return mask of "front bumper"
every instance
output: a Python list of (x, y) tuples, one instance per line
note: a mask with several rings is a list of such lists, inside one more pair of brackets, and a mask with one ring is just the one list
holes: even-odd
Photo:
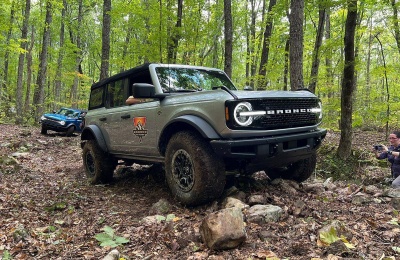
[(216, 153), (230, 163), (243, 162), (253, 170), (260, 170), (268, 168), (284, 166), (297, 161), (307, 158), (314, 153), (321, 144), (326, 135), (327, 131), (326, 129), (317, 129), (314, 131), (286, 135), (252, 139), (226, 140), (212, 140), (210, 143)]
[(50, 130), (58, 132), (66, 132), (69, 126), (70, 125), (61, 125), (58, 121), (48, 120), (41, 120), (40, 123), (48, 130)]

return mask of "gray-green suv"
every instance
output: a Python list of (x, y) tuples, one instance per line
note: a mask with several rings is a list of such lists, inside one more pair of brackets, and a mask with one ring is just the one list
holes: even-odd
[[(316, 166), (316, 151), (326, 134), (326, 130), (317, 128), (322, 119), (322, 109), (320, 100), (307, 90), (293, 91), (239, 91), (223, 71), (212, 68), (170, 64), (146, 64), (110, 77), (92, 86), (85, 128), (82, 133), (83, 163), (88, 177), (92, 183), (109, 182), (118, 163), (164, 164), (167, 183), (174, 197), (185, 205), (201, 204), (219, 197), (223, 191), (227, 173), (251, 174), (263, 170), (272, 178), (280, 177), (303, 181), (310, 177)], [(132, 95), (138, 102), (132, 105), (126, 105), (126, 99)]]

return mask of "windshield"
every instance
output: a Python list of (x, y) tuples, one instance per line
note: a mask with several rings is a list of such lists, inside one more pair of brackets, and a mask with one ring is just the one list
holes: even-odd
[(156, 70), (163, 92), (187, 92), (207, 90), (212, 90), (213, 87), (219, 87), (224, 86), (231, 90), (236, 90), (234, 85), (226, 75), (226, 74), (221, 71), (210, 70), (194, 68), (177, 68), (161, 67), (157, 67)]
[(76, 112), (76, 111), (64, 108), (62, 108), (56, 113), (62, 115), (69, 117), (77, 118), (79, 116), (79, 112)]

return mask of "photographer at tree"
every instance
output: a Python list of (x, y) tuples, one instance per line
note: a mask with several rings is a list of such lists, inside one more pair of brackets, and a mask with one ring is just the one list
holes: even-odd
[(392, 183), (392, 187), (398, 189), (400, 189), (400, 132), (398, 131), (393, 131), (389, 136), (390, 147), (383, 145), (381, 147), (375, 146), (374, 152), (377, 159), (386, 159), (386, 157), (391, 164), (391, 168), (392, 178), (393, 176), (394, 180)]

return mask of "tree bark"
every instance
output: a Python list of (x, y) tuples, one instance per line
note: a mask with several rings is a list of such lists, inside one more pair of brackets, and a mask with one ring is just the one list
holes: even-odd
[(319, 17), (319, 19), (315, 42), (312, 56), (313, 60), (312, 61), (311, 73), (310, 77), (311, 81), (308, 89), (313, 93), (315, 93), (318, 77), (320, 58), (319, 59), (320, 48), (322, 44), (322, 42), (324, 31), (325, 20), (326, 14), (326, 10), (322, 5), (320, 2)]
[(352, 123), (353, 101), (353, 95), (355, 91), (355, 34), (357, 19), (357, 0), (347, 0), (348, 8), (347, 6), (348, 12), (345, 26), (344, 53), (345, 58), (344, 65), (343, 78), (341, 90), (341, 119), (340, 124), (341, 132), (341, 136), (337, 153), (340, 158), (345, 159), (351, 155), (352, 135)]
[(15, 1), (13, 1), (11, 6), (10, 15), (9, 27), (6, 36), (6, 47), (4, 59), (4, 68), (3, 81), (0, 88), (0, 101), (4, 99), (5, 109), (5, 113), (7, 117), (9, 117), (11, 96), (10, 95), (8, 88), (8, 82), (9, 62), (10, 50), (8, 47), (10, 44), (12, 36), (12, 32), (13, 26), (15, 22)]
[(398, 51), (400, 54), (400, 32), (398, 18), (398, 11), (396, 3), (396, 0), (391, 0), (391, 3), (393, 11), (393, 22), (394, 26), (395, 38), (397, 46)]
[[(77, 25), (78, 23), (77, 29), (76, 46), (77, 48), (75, 61), (76, 67), (74, 81), (71, 90), (71, 99), (72, 107), (77, 108), (78, 106), (78, 92), (79, 78), (79, 74), (81, 74), (81, 64), (82, 60), (81, 41), (81, 30), (82, 26), (83, 8), (83, 2), (84, 1), (80, 0), (78, 2), (78, 18)], [(107, 69), (108, 71), (108, 66)]]
[(110, 46), (110, 42), (111, 22), (111, 18), (110, 14), (111, 8), (111, 0), (104, 0), (103, 3), (103, 17), (102, 38), (102, 48), (101, 65), (100, 80), (107, 78), (109, 74), (109, 68)]
[(266, 78), (265, 80), (267, 66), (268, 62), (269, 54), (270, 38), (272, 34), (273, 26), (273, 17), (272, 10), (273, 8), (276, 4), (276, 0), (270, 0), (269, 3), (267, 16), (266, 21), (266, 25), (264, 33), (263, 40), (262, 48), (260, 65), (259, 72), (260, 80), (259, 80), (257, 89), (260, 90), (265, 90), (266, 88)]
[(295, 90), (303, 87), (303, 73), (302, 69), (303, 63), (303, 31), (304, 9), (304, 0), (291, 0), (291, 6), (290, 4), (291, 12), (289, 16), (290, 28), (289, 36), (290, 38), (290, 48), (289, 52), (290, 66), (290, 80), (291, 90)]
[(224, 66), (224, 70), (226, 74), (230, 77), (232, 76), (232, 71), (233, 39), (232, 17), (231, 8), (231, 0), (224, 0), (224, 16), (225, 22), (224, 20), (225, 29), (224, 27), (225, 45)]
[(27, 72), (26, 93), (24, 105), (24, 114), (28, 114), (32, 116), (34, 115), (31, 112), (31, 90), (32, 76), (33, 78), (32, 71), (33, 62), (32, 55), (32, 51), (34, 46), (35, 38), (35, 28), (32, 24), (31, 30), (30, 45), (28, 49), (27, 56), (27, 66), (26, 64)]
[[(20, 53), (19, 55), (18, 66), (18, 76), (17, 80), (16, 99), (16, 124), (22, 124), (23, 122), (23, 83), (24, 69), (25, 53)], [(24, 18), (21, 33), (21, 41), (20, 48), (24, 50), (27, 48), (28, 27), (30, 12), (30, 0), (26, 0), (25, 5)]]
[(44, 89), (46, 85), (47, 67), (48, 59), (47, 61), (48, 53), (48, 49), (50, 42), (50, 32), (52, 20), (52, 1), (48, 0), (46, 4), (46, 15), (43, 36), (42, 47), (40, 55), (40, 61), (38, 70), (38, 74), (35, 88), (34, 93), (33, 103), (34, 107), (34, 118), (37, 123), (40, 117), (43, 113), (44, 97)]
[(182, 25), (183, 5), (183, 0), (177, 0), (178, 7), (177, 12), (177, 18), (175, 26), (176, 27), (172, 30), (171, 41), (168, 41), (168, 52), (167, 57), (168, 63), (176, 63), (177, 54), (177, 50), (180, 38), (181, 38), (181, 34), (180, 32)]
[(65, 51), (64, 49), (65, 27), (65, 19), (67, 3), (66, 0), (63, 0), (63, 8), (61, 14), (61, 22), (60, 31), (59, 42), (60, 40), (59, 47), (59, 51), (58, 55), (56, 73), (56, 77), (54, 86), (55, 90), (54, 97), (55, 101), (53, 104), (53, 110), (57, 109), (61, 102), (61, 94), (62, 79), (61, 81), (62, 76), (62, 72), (64, 55)]

